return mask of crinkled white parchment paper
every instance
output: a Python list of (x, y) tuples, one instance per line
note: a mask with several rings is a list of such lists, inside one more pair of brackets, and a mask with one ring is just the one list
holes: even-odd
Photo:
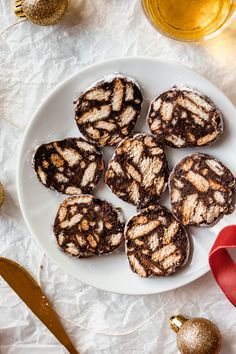
[[(162, 36), (153, 29), (143, 14), (139, 0), (71, 0), (66, 16), (60, 24), (52, 27), (40, 27), (24, 22), (12, 28), (0, 37), (0, 179), (6, 188), (6, 200), (0, 212), (0, 254), (18, 261), (25, 266), (37, 277), (42, 252), (30, 235), (23, 221), (17, 200), (15, 179), (17, 156), (25, 127), (30, 120), (35, 109), (59, 82), (87, 65), (114, 57), (133, 55), (151, 56), (174, 61), (187, 65), (207, 77), (225, 92), (236, 105), (236, 21), (220, 36), (201, 44), (191, 44), (175, 42)], [(178, 290), (170, 304), (151, 321), (136, 332), (127, 336), (111, 336), (99, 334), (78, 327), (66, 321), (63, 322), (73, 340), (83, 354), (176, 354), (175, 333), (170, 331), (167, 324), (168, 316), (180, 312), (187, 316), (206, 316), (220, 326), (223, 336), (223, 354), (236, 354), (236, 310), (226, 299), (209, 273), (194, 283)], [(58, 311), (68, 320), (99, 331), (124, 333), (131, 330), (146, 319), (167, 301), (171, 293), (151, 296), (125, 296), (107, 293), (87, 286), (68, 276), (50, 261), (45, 258), (41, 275), (42, 285)], [(0, 279), (0, 354), (60, 354), (67, 353), (51, 334), (34, 316), (4, 282)], [(12, 0), (0, 0), (0, 31), (17, 20), (12, 12)]]

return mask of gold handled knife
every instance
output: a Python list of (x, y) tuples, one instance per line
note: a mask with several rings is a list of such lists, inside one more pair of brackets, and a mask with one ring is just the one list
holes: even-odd
[(40, 320), (52, 333), (59, 341), (62, 345), (63, 344), (70, 354), (79, 354), (70, 340), (61, 323), (56, 313), (51, 306), (48, 300), (40, 287), (33, 278), (22, 266), (15, 262), (6, 258), (0, 257), (0, 274), (9, 285), (18, 295), (23, 301)]

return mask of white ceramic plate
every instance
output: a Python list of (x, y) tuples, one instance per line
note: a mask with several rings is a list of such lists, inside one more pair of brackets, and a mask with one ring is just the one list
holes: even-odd
[[(79, 94), (83, 90), (97, 80), (108, 74), (117, 73), (128, 75), (136, 79), (141, 85), (145, 99), (141, 116), (134, 131), (147, 131), (145, 124), (145, 118), (149, 102), (158, 94), (174, 85), (186, 85), (196, 89), (209, 96), (223, 113), (225, 122), (225, 131), (223, 137), (211, 147), (199, 149), (199, 150), (212, 154), (231, 168), (232, 172), (236, 175), (236, 161), (234, 156), (236, 149), (236, 111), (234, 107), (221, 91), (208, 81), (196, 73), (185, 67), (170, 63), (147, 58), (121, 58), (94, 65), (77, 73), (58, 86), (37, 110), (25, 134), (19, 158), (17, 179), (19, 200), (24, 217), (29, 229), (48, 256), (67, 272), (81, 281), (98, 288), (109, 291), (126, 294), (148, 294), (161, 292), (180, 287), (198, 278), (209, 270), (208, 263), (208, 253), (219, 230), (224, 226), (233, 222), (236, 213), (224, 217), (216, 226), (209, 228), (190, 228), (188, 232), (192, 235), (193, 245), (193, 255), (188, 267), (175, 275), (165, 278), (159, 278), (141, 279), (130, 270), (123, 250), (111, 255), (77, 260), (68, 256), (59, 250), (53, 236), (52, 227), (58, 206), (65, 197), (45, 188), (38, 180), (32, 167), (32, 158), (34, 150), (40, 144), (67, 137), (80, 135), (74, 120), (73, 101)], [(126, 219), (136, 213), (135, 208), (116, 197), (101, 180), (94, 193), (98, 197), (105, 199), (117, 206), (122, 208)], [(169, 162), (171, 167), (186, 155), (196, 151), (196, 149), (166, 149)], [(108, 161), (114, 149), (105, 147), (104, 152), (106, 161)], [(162, 199), (163, 204), (168, 205), (168, 192)]]

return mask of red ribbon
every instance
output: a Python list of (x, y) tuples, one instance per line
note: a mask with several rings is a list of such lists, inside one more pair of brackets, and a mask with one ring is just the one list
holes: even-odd
[(236, 265), (229, 254), (227, 250), (228, 249), (236, 248), (236, 225), (228, 226), (221, 230), (209, 254), (209, 263), (213, 274), (217, 282), (223, 291), (226, 296), (233, 305), (236, 306)]

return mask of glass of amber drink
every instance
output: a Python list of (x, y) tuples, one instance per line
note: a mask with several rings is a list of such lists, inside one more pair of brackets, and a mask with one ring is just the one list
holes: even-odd
[(236, 7), (236, 1), (228, 0), (142, 0), (144, 10), (147, 16), (156, 29), (166, 35), (174, 39), (189, 41), (196, 41), (210, 38), (212, 36), (220, 32), (232, 18)]

